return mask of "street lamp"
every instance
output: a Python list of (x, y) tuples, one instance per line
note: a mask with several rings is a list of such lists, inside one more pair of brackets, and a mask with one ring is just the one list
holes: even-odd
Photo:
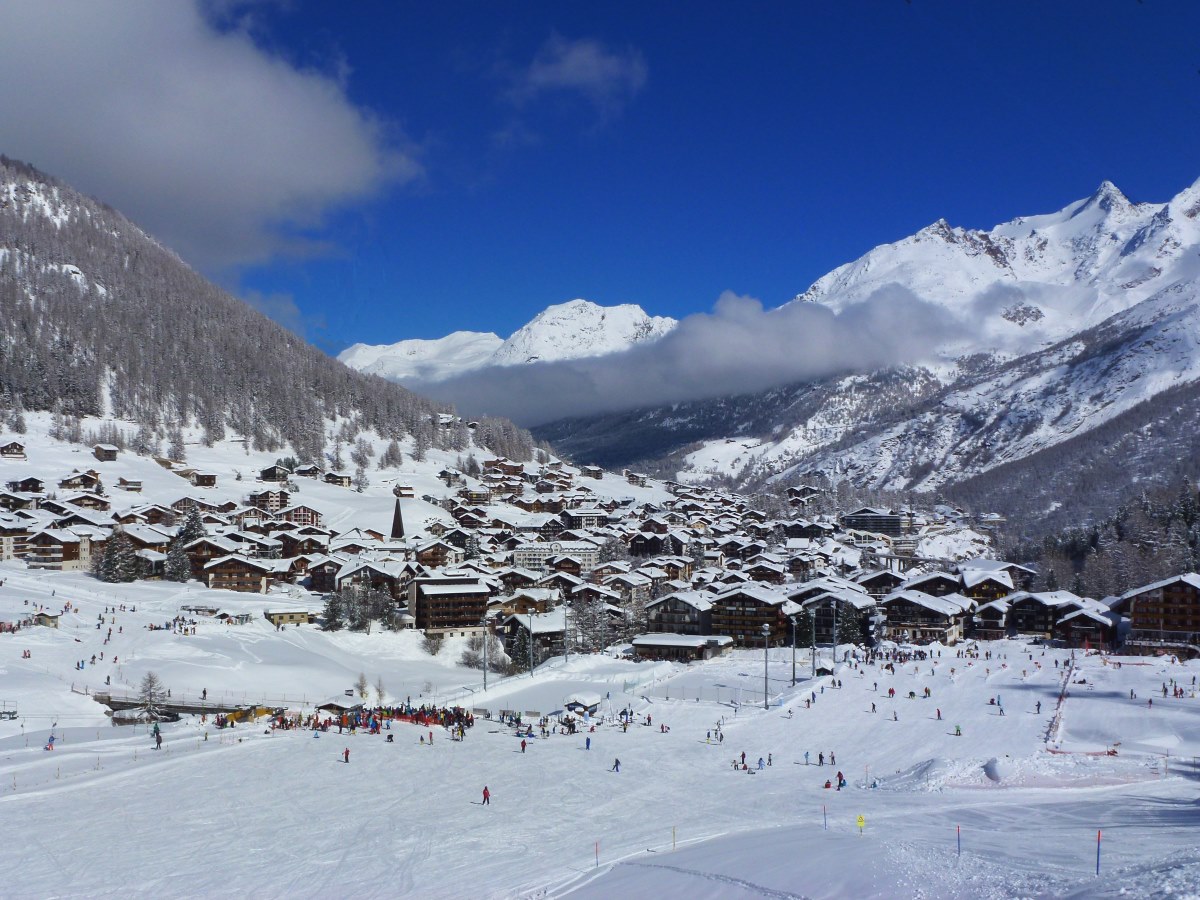
[(796, 632), (797, 624), (795, 615), (789, 617), (792, 631), (792, 687), (797, 683), (796, 668)]
[(490, 635), (487, 626), (487, 616), (485, 615), (481, 620), (480, 624), (484, 628), (483, 641), (484, 660), (483, 677), (483, 689), (486, 693), (487, 687), (488, 665), (488, 647)]
[(811, 630), (810, 657), (812, 668), (812, 679), (816, 677), (816, 667), (815, 662), (816, 656), (815, 627), (815, 606), (809, 615)]
[(764, 639), (764, 710), (769, 709), (768, 667), (769, 661), (769, 638), (772, 626), (768, 623), (763, 623), (762, 627), (762, 631)]

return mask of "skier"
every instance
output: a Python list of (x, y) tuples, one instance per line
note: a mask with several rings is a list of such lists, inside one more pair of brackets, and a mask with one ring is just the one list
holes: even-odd
[(836, 776), (837, 786), (836, 790), (840, 791), (845, 783), (843, 773), (839, 770)]
[(585, 750), (590, 751), (591, 740), (590, 736), (585, 738)]
[(961, 727), (960, 725), (956, 725), (955, 728), (955, 736), (962, 736)]
[(805, 766), (809, 765), (809, 751), (806, 750), (804, 756), (805, 754)]
[(942, 719), (940, 709), (939, 707), (936, 711), (936, 718), (939, 722)]
[(521, 751), (523, 754), (526, 752), (526, 748), (527, 744), (525, 739), (522, 739), (521, 744)]
[(155, 749), (157, 750), (161, 749), (162, 743), (162, 737), (161, 733), (156, 732), (155, 737), (156, 744), (155, 745)]
[(615, 758), (613, 766), (610, 771), (618, 773), (620, 772), (620, 762), (619, 758)]
[(490, 805), (490, 792), (486, 784), (483, 789), (482, 796), (482, 801), (481, 805)]
[(206, 701), (207, 697), (207, 690), (206, 688), (202, 690), (202, 700)]
[(873, 702), (871, 705), (871, 713), (874, 714), (876, 713), (876, 704)]
[(758, 761), (758, 769), (761, 771), (765, 769), (765, 762), (763, 758), (759, 756)]
[(350, 751), (347, 746), (344, 750), (343, 755), (344, 763), (348, 764), (349, 759)]
[(835, 755), (833, 751), (832, 750), (829, 756), (830, 756), (830, 762), (831, 766), (836, 764), (836, 759)]
[(818, 752), (818, 765), (823, 767), (824, 763), (824, 756), (823, 752)]
[(773, 765), (773, 758), (771, 753), (768, 754), (767, 762), (767, 766), (770, 767)]

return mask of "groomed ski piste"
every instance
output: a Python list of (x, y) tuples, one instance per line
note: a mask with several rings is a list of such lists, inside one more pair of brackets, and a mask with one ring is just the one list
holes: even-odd
[[(1193, 685), (1200, 665), (1045, 648), (1016, 639), (976, 645), (980, 658), (961, 658), (957, 648), (931, 648), (932, 658), (883, 666), (839, 662), (834, 675), (814, 676), (807, 650), (797, 652), (795, 687), (790, 647), (769, 651), (769, 709), (762, 708), (764, 652), (748, 649), (703, 664), (638, 663), (606, 655), (551, 659), (530, 675), (488, 679), (456, 664), (462, 647), (449, 640), (436, 658), (426, 654), (416, 633), (330, 634), (311, 626), (275, 628), (261, 616), (279, 597), (226, 593), (167, 583), (104, 585), (82, 574), (35, 572), (10, 564), (0, 567), (0, 601), (7, 609), (72, 604), (59, 626), (0, 635), (0, 701), (17, 706), (17, 719), (0, 719), (0, 895), (7, 897), (380, 897), (419, 894), (426, 897), (1012, 897), (1195, 896), (1200, 890), (1200, 851), (1196, 846), (1200, 704)], [(302, 713), (350, 688), (360, 673), (385, 685), (387, 700), (489, 709), (459, 743), (443, 730), (399, 722), (380, 734), (271, 730), (261, 722), (220, 729), (194, 715), (163, 725), (159, 752), (144, 725), (114, 726), (88, 691), (133, 692), (149, 670), (180, 700), (280, 706)], [(525, 738), (493, 718), (501, 709), (555, 716), (575, 693), (600, 699), (596, 716), (576, 734)], [(254, 615), (241, 627), (198, 617), (194, 636), (162, 628), (190, 597)], [(633, 710), (633, 725), (620, 725), (621, 710)], [(841, 770), (847, 785), (825, 788)]]

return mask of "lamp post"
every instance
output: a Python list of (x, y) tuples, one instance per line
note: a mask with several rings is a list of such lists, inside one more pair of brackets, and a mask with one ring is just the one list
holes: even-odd
[(764, 639), (764, 710), (769, 709), (769, 694), (768, 681), (769, 659), (769, 639), (771, 628), (770, 623), (763, 623), (762, 627), (762, 631)]
[(816, 655), (815, 628), (815, 609), (809, 613), (811, 630), (810, 657), (812, 668), (812, 678), (815, 679), (816, 671), (815, 661)]
[(484, 627), (483, 642), (484, 660), (483, 677), (483, 687), (485, 693), (487, 689), (488, 667), (488, 647), (490, 635), (487, 626), (487, 618), (485, 614), (480, 623)]
[(796, 631), (797, 625), (795, 615), (790, 617), (792, 633), (792, 687), (797, 683), (796, 669)]
[(533, 607), (531, 606), (529, 614), (529, 642), (530, 664), (530, 674), (532, 679), (535, 665), (534, 648), (533, 625)]

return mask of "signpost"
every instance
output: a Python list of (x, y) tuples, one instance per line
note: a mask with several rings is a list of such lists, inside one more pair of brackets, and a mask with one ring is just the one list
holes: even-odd
[(860, 835), (862, 834), (865, 827), (865, 817), (861, 814), (857, 816), (856, 824), (860, 831)]

